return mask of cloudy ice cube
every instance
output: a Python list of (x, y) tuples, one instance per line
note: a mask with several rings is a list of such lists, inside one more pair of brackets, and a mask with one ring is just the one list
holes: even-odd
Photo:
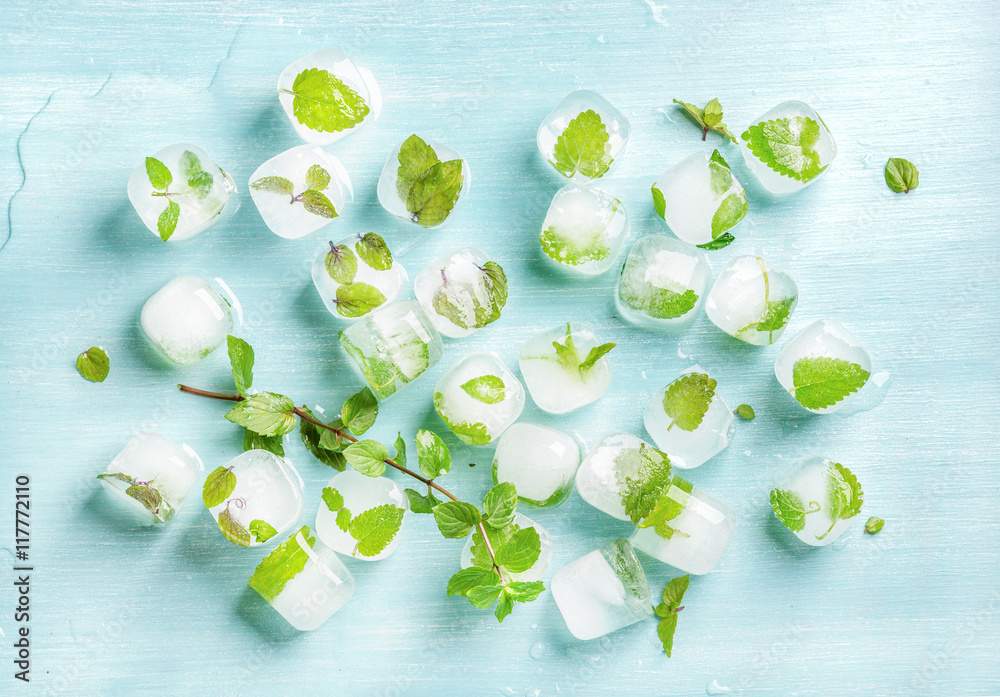
[[(518, 513), (514, 521), (515, 527), (511, 532), (524, 528), (533, 527), (538, 532), (540, 540), (540, 551), (538, 559), (529, 569), (521, 573), (504, 572), (512, 581), (527, 582), (540, 580), (548, 566), (552, 556), (553, 548), (551, 538), (546, 529), (523, 514)], [(489, 554), (482, 542), (482, 534), (475, 528), (468, 538), (461, 554), (460, 561), (461, 568), (467, 568), (473, 565), (473, 555), (479, 556), (483, 564), (489, 563)], [(496, 541), (491, 534), (491, 545), (496, 552)], [(492, 528), (487, 528), (492, 533)]]
[(387, 212), (403, 220), (426, 227), (434, 227), (443, 223), (449, 217), (460, 200), (467, 197), (471, 182), (471, 170), (468, 164), (456, 150), (443, 144), (413, 133), (395, 149), (386, 162), (379, 178), (376, 197)]
[(137, 213), (150, 231), (165, 241), (181, 241), (196, 236), (218, 221), (224, 211), (230, 212), (238, 209), (237, 188), (231, 177), (223, 170), (201, 149), (189, 144), (181, 143), (164, 148), (135, 168), (130, 175), (127, 188), (129, 198)]
[(747, 255), (733, 258), (721, 272), (707, 296), (705, 303), (706, 313), (711, 321), (723, 331), (747, 343), (759, 345), (773, 344), (783, 333), (797, 304), (798, 290), (796, 283), (788, 274), (764, 261), (761, 257)]
[(539, 127), (536, 138), (539, 153), (559, 174), (577, 182), (585, 182), (602, 177), (624, 152), (629, 138), (630, 125), (627, 119), (613, 106), (597, 93), (587, 90), (578, 90), (566, 96), (560, 103), (543, 121)]
[(621, 520), (630, 520), (622, 500), (623, 487), (627, 478), (635, 476), (636, 455), (640, 454), (643, 448), (653, 448), (634, 435), (622, 432), (612, 432), (597, 442), (584, 459), (577, 472), (575, 481), (577, 490), (586, 502), (605, 513)]
[(857, 518), (863, 503), (863, 491), (855, 476), (847, 467), (820, 456), (811, 456), (798, 461), (771, 492), (770, 497), (772, 508), (778, 520), (803, 542), (812, 546), (824, 546), (836, 540)]
[(383, 559), (394, 552), (399, 542), (400, 532), (409, 508), (407, 496), (399, 485), (386, 477), (370, 477), (351, 469), (334, 476), (323, 490), (316, 520), (316, 531), (321, 541), (338, 553), (369, 561)]
[(342, 214), (347, 203), (354, 199), (349, 177), (339, 160), (327, 154), (319, 147), (307, 144), (292, 148), (266, 161), (251, 176), (249, 182), (250, 194), (263, 220), (275, 235), (288, 239), (298, 239), (326, 226), (332, 219)]
[(814, 413), (831, 413), (841, 408), (859, 390), (864, 386), (871, 374), (872, 364), (868, 353), (855, 338), (840, 324), (831, 320), (821, 320), (806, 327), (782, 348), (775, 362), (775, 374), (778, 381), (803, 407)]
[(440, 336), (418, 303), (411, 299), (389, 303), (368, 314), (339, 334), (341, 343), (360, 373), (380, 400), (386, 399), (411, 382), (440, 360), (442, 353), (442, 344)]
[(643, 569), (629, 541), (625, 539), (619, 539), (578, 559), (556, 572), (551, 581), (552, 595), (570, 632), (579, 640), (591, 640), (643, 620), (653, 614), (648, 584)]
[(140, 322), (145, 334), (156, 348), (173, 363), (189, 365), (204, 359), (223, 343), (234, 328), (231, 302), (220, 295), (208, 280), (192, 275), (182, 275), (170, 281), (148, 299), (142, 308)]
[(381, 108), (381, 95), (378, 85), (370, 71), (355, 65), (347, 55), (338, 49), (328, 48), (314, 52), (289, 65), (280, 75), (277, 86), (279, 100), (296, 132), (306, 142), (318, 145), (328, 145), (354, 132), (377, 119)]
[(536, 404), (545, 411), (555, 414), (562, 414), (578, 409), (599, 399), (609, 388), (611, 377), (610, 364), (606, 356), (600, 356), (590, 367), (586, 367), (587, 358), (599, 345), (594, 333), (585, 325), (577, 323), (567, 323), (544, 331), (529, 339), (522, 347), (519, 359), (519, 366), (526, 386)]
[(469, 246), (445, 255), (428, 264), (415, 279), (414, 291), (416, 298), (434, 325), (442, 335), (454, 338), (464, 337), (499, 319), (508, 295), (506, 278), (503, 268), (491, 259), (479, 247)]
[(674, 467), (689, 469), (699, 466), (727, 447), (734, 430), (734, 416), (729, 406), (718, 392), (717, 382), (697, 366), (693, 366), (651, 397), (644, 410), (644, 426), (659, 449), (667, 453)]
[(467, 356), (443, 375), (437, 383), (433, 397), (435, 409), (445, 423), (460, 440), (471, 445), (486, 445), (492, 442), (518, 419), (523, 408), (525, 399), (523, 386), (511, 371), (494, 355), (483, 353), (475, 353)]
[(373, 232), (348, 236), (336, 243), (328, 242), (316, 257), (312, 266), (312, 278), (316, 289), (330, 313), (337, 319), (352, 320), (395, 300), (408, 277), (404, 268), (393, 256), (389, 247), (381, 236)]
[(555, 194), (542, 225), (540, 243), (544, 257), (561, 270), (569, 273), (589, 276), (602, 274), (613, 266), (629, 233), (629, 217), (624, 205), (616, 198), (599, 189), (567, 184)]
[(208, 508), (224, 536), (235, 544), (246, 547), (259, 545), (291, 529), (300, 518), (303, 507), (303, 483), (290, 461), (263, 450), (248, 450), (207, 475), (203, 491), (205, 503), (216, 502)]
[(580, 446), (573, 437), (559, 430), (536, 424), (523, 422), (513, 424), (498, 439), (492, 466), (493, 483), (510, 482), (515, 486), (519, 503), (534, 507), (555, 507), (562, 504), (571, 493), (581, 458)]
[(639, 326), (666, 331), (678, 331), (687, 328), (694, 320), (702, 303), (708, 274), (708, 265), (703, 251), (665, 235), (648, 235), (639, 239), (633, 246), (624, 264), (615, 298), (619, 312), (623, 318)]
[(797, 101), (786, 101), (757, 118), (741, 136), (741, 151), (748, 167), (763, 187), (773, 195), (781, 196), (797, 192), (815, 180), (833, 162), (837, 152), (836, 144), (820, 116), (807, 104)]
[(174, 515), (198, 481), (202, 470), (201, 461), (189, 446), (179, 447), (155, 432), (138, 432), (127, 444), (98, 478), (106, 489), (117, 499), (123, 502), (142, 524), (167, 523)]
[(247, 584), (260, 595), (296, 629), (306, 631), (314, 630), (324, 623), (353, 596), (354, 580), (335, 552), (319, 541), (307, 526), (303, 526), (261, 561)]

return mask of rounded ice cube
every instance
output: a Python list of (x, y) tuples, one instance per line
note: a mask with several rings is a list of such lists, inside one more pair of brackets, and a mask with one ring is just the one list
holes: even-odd
[(769, 264), (761, 257), (746, 255), (734, 258), (723, 269), (706, 297), (705, 304), (706, 314), (719, 329), (736, 338), (751, 344), (760, 345), (773, 344), (784, 332), (798, 302), (798, 288), (794, 280), (785, 272)]
[(536, 424), (520, 422), (510, 426), (498, 439), (492, 466), (493, 483), (509, 482), (515, 485), (519, 503), (538, 508), (553, 508), (562, 504), (571, 493), (581, 458), (580, 446), (573, 437), (559, 430)]
[(502, 267), (490, 259), (484, 251), (474, 246), (468, 246), (445, 255), (428, 264), (415, 279), (414, 291), (416, 298), (434, 325), (442, 335), (453, 338), (462, 338), (499, 319), (507, 300), (508, 293), (506, 276)]
[(680, 331), (690, 326), (701, 307), (708, 275), (708, 266), (704, 252), (688, 244), (664, 235), (648, 235), (639, 239), (633, 246), (623, 267), (615, 296), (617, 308), (623, 318), (641, 327), (665, 331)]
[(602, 177), (625, 152), (630, 132), (630, 124), (621, 112), (600, 95), (590, 90), (578, 90), (568, 94), (541, 123), (536, 136), (537, 147), (541, 156), (559, 175), (578, 182), (585, 182)]
[(804, 409), (818, 414), (831, 413), (841, 408), (859, 390), (866, 384), (871, 374), (872, 364), (868, 353), (854, 337), (840, 324), (831, 320), (820, 320), (803, 329), (783, 347), (775, 362), (775, 374), (778, 381)]
[(426, 227), (435, 227), (444, 223), (461, 200), (467, 197), (471, 182), (471, 168), (457, 151), (450, 147), (413, 133), (395, 149), (385, 163), (378, 182), (377, 195), (379, 202), (386, 211), (400, 219)]
[[(526, 386), (536, 404), (545, 411), (555, 414), (562, 414), (578, 409), (599, 399), (609, 388), (611, 377), (610, 364), (606, 355), (602, 355), (588, 367), (584, 367), (588, 355), (599, 346), (597, 339), (588, 326), (576, 323), (568, 323), (544, 331), (529, 339), (522, 347), (519, 358), (519, 366)], [(556, 349), (555, 344), (562, 348)]]
[(624, 204), (618, 199), (599, 189), (568, 184), (555, 194), (543, 222), (539, 239), (543, 255), (555, 268), (570, 274), (589, 276), (601, 274), (612, 268), (630, 231), (629, 217)]
[(404, 268), (393, 256), (389, 247), (381, 236), (373, 232), (348, 236), (336, 243), (330, 242), (322, 249), (313, 262), (311, 273), (314, 284), (327, 309), (335, 318), (349, 321), (365, 315), (373, 310), (392, 302), (397, 298), (408, 277)]
[(233, 329), (234, 325), (230, 301), (224, 298), (209, 281), (194, 275), (181, 275), (170, 281), (148, 299), (142, 308), (140, 322), (144, 333), (155, 347), (169, 360), (176, 364), (187, 365), (193, 364), (205, 358), (224, 342)]
[(808, 105), (800, 101), (786, 101), (773, 108), (754, 121), (741, 136), (741, 151), (749, 169), (765, 189), (775, 196), (784, 196), (798, 191), (810, 184), (829, 167), (837, 153), (836, 143), (820, 116)]
[(386, 477), (370, 477), (351, 469), (334, 476), (323, 490), (316, 521), (316, 531), (323, 543), (338, 553), (369, 561), (382, 559), (392, 554), (398, 545), (400, 532), (409, 508), (407, 496), (399, 485)]
[(728, 164), (716, 150), (711, 157), (703, 153), (697, 153), (689, 156), (664, 172), (651, 188), (655, 210), (678, 238), (692, 245), (703, 245), (713, 242), (739, 223), (747, 213), (748, 206), (743, 187), (732, 173)]
[(496, 356), (484, 353), (475, 353), (467, 356), (445, 373), (437, 383), (433, 397), (434, 405), (438, 414), (452, 432), (462, 441), (471, 445), (487, 445), (503, 433), (521, 414), (525, 401), (524, 390), (516, 377)]
[(653, 459), (657, 462), (669, 461), (667, 456), (634, 435), (622, 432), (612, 432), (597, 442), (584, 459), (577, 472), (575, 481), (577, 490), (586, 502), (605, 513), (621, 520), (631, 520), (631, 516), (626, 512), (623, 496), (625, 492), (626, 480), (630, 477), (635, 478), (644, 459)]
[(856, 477), (846, 466), (821, 456), (811, 456), (802, 459), (780, 480), (770, 495), (771, 506), (778, 520), (804, 543), (813, 546), (824, 546), (836, 540), (858, 516), (863, 504), (863, 491)]

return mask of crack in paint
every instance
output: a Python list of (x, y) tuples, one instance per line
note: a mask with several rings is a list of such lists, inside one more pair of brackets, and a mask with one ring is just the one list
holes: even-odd
[(233, 48), (240, 34), (247, 22), (247, 18), (244, 17), (232, 38), (227, 49), (225, 56), (220, 60), (206, 89), (207, 90), (211, 89), (215, 82), (221, 70), (223, 64), (229, 60), (231, 56)]

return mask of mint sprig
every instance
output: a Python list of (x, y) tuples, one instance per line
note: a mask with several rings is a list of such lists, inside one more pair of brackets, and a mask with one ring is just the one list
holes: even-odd
[(634, 524), (649, 516), (671, 484), (671, 463), (668, 455), (642, 442), (639, 448), (623, 448), (614, 460), (614, 469), (623, 508)]
[(270, 603), (282, 592), (287, 582), (303, 570), (310, 557), (306, 549), (311, 550), (315, 544), (315, 537), (308, 526), (303, 526), (264, 558), (255, 570), (247, 584)]
[(169, 240), (176, 230), (181, 210), (177, 197), (194, 196), (198, 199), (203, 199), (210, 193), (214, 180), (213, 175), (203, 169), (199, 158), (192, 152), (185, 149), (180, 158), (180, 165), (186, 179), (187, 189), (180, 191), (171, 191), (170, 187), (174, 180), (173, 175), (163, 162), (153, 157), (146, 157), (145, 162), (147, 177), (153, 189), (150, 196), (167, 198), (167, 206), (158, 217), (157, 232), (163, 241)]
[(352, 556), (373, 557), (384, 551), (400, 530), (405, 512), (403, 508), (390, 504), (384, 504), (365, 509), (356, 515), (352, 515), (351, 511), (345, 507), (345, 500), (341, 492), (332, 487), (325, 487), (322, 491), (322, 500), (330, 511), (337, 514), (336, 521), (342, 531), (349, 534), (356, 542)]
[(301, 203), (307, 212), (322, 217), (332, 219), (339, 215), (334, 205), (322, 191), (328, 186), (331, 180), (330, 174), (319, 164), (314, 164), (307, 170), (306, 179), (306, 188), (298, 194), (294, 194), (294, 185), (292, 181), (284, 177), (278, 176), (270, 176), (262, 178), (250, 183), (251, 189), (289, 196), (291, 204)]
[(454, 281), (442, 270), (442, 284), (435, 293), (431, 303), (434, 311), (462, 329), (474, 329), (481, 328), (499, 319), (508, 297), (507, 279), (503, 268), (495, 262), (487, 260), (482, 267), (477, 267), (478, 272), (472, 281)]
[(690, 576), (687, 575), (673, 579), (666, 584), (662, 594), (662, 602), (653, 608), (655, 614), (661, 618), (658, 624), (657, 633), (667, 657), (671, 657), (674, 636), (677, 624), (678, 614), (685, 607), (681, 604), (689, 585)]
[(736, 143), (736, 139), (723, 122), (723, 110), (718, 99), (714, 98), (708, 102), (704, 109), (677, 99), (673, 99), (673, 103), (681, 106), (686, 112), (702, 129), (702, 140), (706, 141), (708, 131), (715, 131)]
[(572, 323), (567, 323), (565, 336), (562, 342), (554, 341), (552, 345), (556, 353), (556, 359), (564, 370), (571, 375), (575, 375), (582, 381), (586, 381), (589, 377), (590, 372), (595, 368), (599, 360), (608, 354), (617, 344), (613, 343), (606, 343), (593, 347), (585, 356), (581, 356), (573, 337)]

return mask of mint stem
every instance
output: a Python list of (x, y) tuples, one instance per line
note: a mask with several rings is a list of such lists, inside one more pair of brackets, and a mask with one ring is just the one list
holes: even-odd
[(706, 141), (707, 135), (710, 129), (708, 126), (703, 126), (703, 136), (702, 138), (703, 142)]

